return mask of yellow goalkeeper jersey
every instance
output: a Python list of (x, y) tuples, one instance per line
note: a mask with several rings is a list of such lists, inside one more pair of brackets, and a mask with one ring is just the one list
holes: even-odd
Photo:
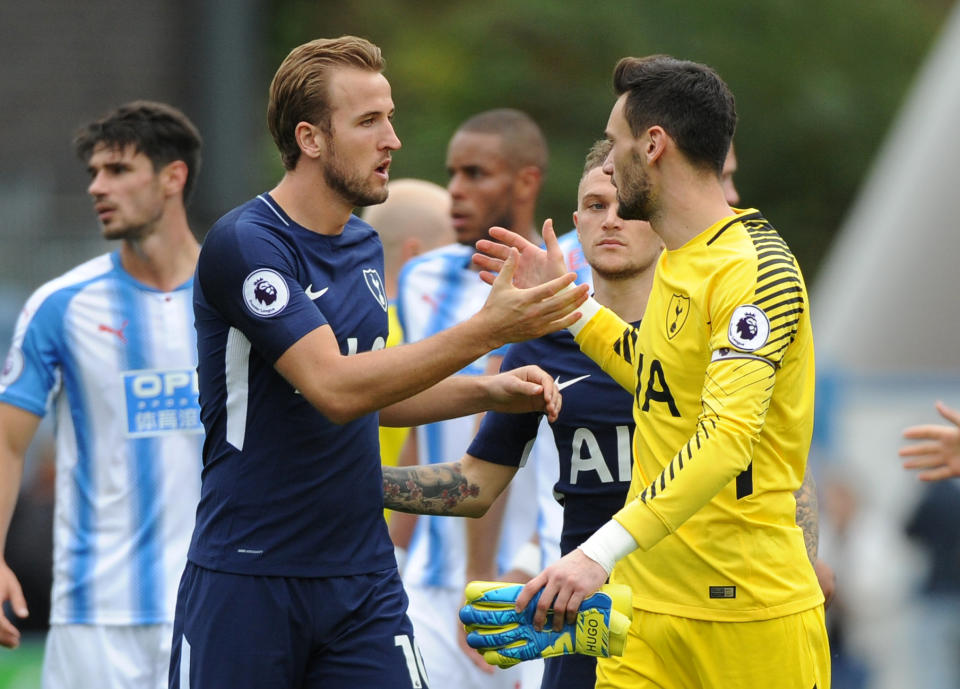
[[(405, 427), (393, 427), (379, 426), (379, 435), (382, 465), (396, 466), (402, 449), (410, 430)], [(387, 347), (395, 346), (403, 341), (403, 331), (397, 315), (396, 305), (391, 303), (388, 308), (388, 337), (386, 343)], [(384, 513), (385, 517), (389, 523), (391, 511), (385, 508)]]
[(750, 209), (721, 220), (678, 249), (661, 253), (643, 322), (635, 330), (605, 307), (589, 320), (575, 338), (583, 350), (634, 395), (634, 470), (626, 505), (613, 517), (633, 535), (640, 548), (618, 562), (610, 580), (632, 586), (636, 608), (703, 620), (740, 621), (768, 619), (816, 607), (823, 599), (795, 517), (794, 492), (801, 486), (813, 427), (814, 355), (806, 289), (798, 265), (785, 242), (757, 210)]

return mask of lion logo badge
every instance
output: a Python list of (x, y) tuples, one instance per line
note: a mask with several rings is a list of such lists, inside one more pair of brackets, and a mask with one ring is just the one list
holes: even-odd
[(243, 282), (243, 299), (248, 309), (254, 314), (261, 317), (271, 317), (282, 311), (286, 306), (289, 300), (289, 291), (286, 282), (280, 274), (270, 269), (259, 269), (250, 273)]
[(742, 351), (750, 352), (758, 350), (767, 343), (770, 333), (770, 322), (763, 310), (753, 304), (746, 304), (737, 307), (731, 317), (728, 330), (728, 339), (733, 346)]

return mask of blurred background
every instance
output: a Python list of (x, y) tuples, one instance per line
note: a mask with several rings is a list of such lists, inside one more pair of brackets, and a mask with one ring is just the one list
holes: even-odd
[[(835, 689), (960, 688), (960, 677), (931, 675), (930, 633), (960, 659), (960, 491), (953, 482), (928, 490), (901, 469), (896, 455), (903, 426), (935, 420), (934, 399), (960, 407), (960, 324), (956, 277), (960, 243), (960, 9), (952, 0), (880, 0), (852, 4), (834, 0), (681, 0), (665, 3), (522, 0), (482, 3), (453, 0), (354, 0), (350, 3), (298, 0), (114, 0), (0, 2), (0, 349), (5, 349), (20, 307), (34, 287), (106, 249), (86, 191), (86, 172), (71, 151), (76, 128), (128, 99), (150, 98), (178, 105), (197, 123), (204, 138), (204, 162), (190, 214), (199, 237), (221, 213), (275, 184), (283, 171), (265, 126), (266, 91), (275, 68), (292, 47), (312, 38), (353, 33), (382, 46), (397, 108), (395, 124), (403, 143), (390, 170), (393, 177), (418, 177), (445, 184), (445, 145), (459, 122), (482, 109), (520, 107), (540, 123), (550, 143), (552, 159), (538, 214), (568, 229), (584, 153), (604, 128), (612, 101), (611, 68), (621, 56), (661, 53), (708, 63), (727, 80), (737, 99), (738, 186), (744, 207), (760, 208), (795, 251), (810, 286), (818, 360), (818, 407), (812, 464), (820, 489), (822, 555), (838, 572), (838, 596), (828, 616), (834, 650)], [(32, 452), (7, 550), (8, 561), (32, 593), (28, 642), (17, 652), (0, 651), (0, 687), (37, 687), (50, 551), (51, 457), (48, 440), (41, 433)]]

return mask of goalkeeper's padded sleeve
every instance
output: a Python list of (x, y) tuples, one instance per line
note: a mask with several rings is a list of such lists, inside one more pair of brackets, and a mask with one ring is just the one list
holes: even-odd
[(576, 653), (585, 655), (605, 657), (622, 654), (632, 617), (631, 591), (627, 585), (608, 584), (581, 602), (575, 623), (566, 623), (558, 633), (552, 629), (552, 610), (548, 612), (547, 621), (542, 631), (536, 631), (532, 622), (542, 590), (528, 604), (522, 613), (515, 610), (516, 599), (522, 589), (523, 585), (498, 582), (473, 581), (466, 586), (466, 605), (460, 610), (460, 618), (468, 632), (467, 641), (470, 646), (480, 651), (489, 664), (505, 668), (526, 660)]

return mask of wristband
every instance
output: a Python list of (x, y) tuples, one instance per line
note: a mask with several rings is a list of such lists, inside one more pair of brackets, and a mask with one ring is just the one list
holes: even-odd
[(639, 547), (632, 535), (620, 524), (614, 520), (610, 520), (578, 547), (587, 557), (601, 565), (609, 576), (617, 561)]
[[(568, 326), (568, 330), (576, 337), (582, 329), (603, 307), (600, 303), (595, 300), (591, 295), (587, 299), (578, 309), (581, 315), (579, 319), (572, 324)], [(572, 289), (573, 285), (567, 287)]]
[(539, 546), (533, 542), (527, 541), (516, 552), (510, 561), (509, 570), (519, 570), (529, 574), (531, 578), (537, 575), (541, 570), (541, 554)]

